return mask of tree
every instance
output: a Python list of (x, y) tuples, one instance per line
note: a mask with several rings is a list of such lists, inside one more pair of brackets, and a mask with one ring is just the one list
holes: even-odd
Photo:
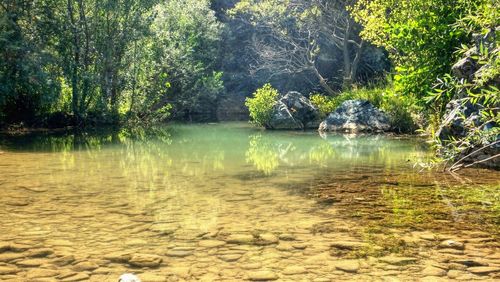
[(174, 117), (191, 119), (193, 114), (201, 113), (207, 109), (211, 112), (216, 107), (215, 102), (219, 94), (223, 92), (222, 75), (216, 68), (216, 63), (218, 55), (218, 48), (221, 38), (222, 26), (217, 20), (214, 13), (210, 8), (210, 1), (190, 0), (178, 1), (170, 0), (158, 5), (155, 9), (156, 18), (152, 24), (152, 36), (147, 44), (151, 51), (149, 59), (150, 63), (150, 70), (148, 76), (154, 81), (163, 81), (158, 84), (152, 83), (147, 91), (151, 93), (158, 92), (161, 98), (152, 107), (159, 108), (167, 104), (171, 104)]
[(454, 53), (464, 39), (464, 30), (454, 29), (453, 24), (472, 6), (474, 1), (456, 0), (414, 0), (408, 1), (386, 0), (360, 0), (350, 8), (355, 18), (363, 27), (361, 34), (363, 38), (378, 46), (385, 48), (389, 53), (395, 65), (396, 74), (394, 78), (396, 90), (404, 95), (411, 95), (421, 98), (427, 94), (438, 77), (448, 72), (454, 59)]
[(342, 53), (343, 61), (342, 79), (344, 88), (349, 88), (356, 79), (365, 42), (358, 37), (360, 27), (351, 17), (346, 9), (350, 2), (333, 0), (315, 0), (311, 1), (299, 0), (278, 1), (274, 0), (259, 1), (253, 0), (245, 0), (238, 3), (230, 13), (254, 25), (257, 30), (251, 42), (252, 50), (255, 55), (255, 63), (252, 67), (252, 72), (269, 71), (272, 75), (311, 73), (315, 75), (319, 83), (327, 93), (333, 96), (338, 94), (328, 82), (317, 66), (317, 60), (323, 49), (336, 48)]
[[(44, 39), (49, 33), (42, 28), (50, 25), (47, 20), (48, 15), (45, 10), (53, 5), (53, 1), (41, 1), (36, 5), (31, 1), (10, 0), (0, 2), (0, 122), (13, 123), (26, 121), (35, 122), (35, 118), (41, 111), (51, 111), (51, 105), (58, 97), (59, 84), (55, 76), (58, 74), (58, 69), (54, 67), (52, 54), (48, 51), (50, 43)], [(33, 14), (43, 15), (39, 18), (32, 16)]]

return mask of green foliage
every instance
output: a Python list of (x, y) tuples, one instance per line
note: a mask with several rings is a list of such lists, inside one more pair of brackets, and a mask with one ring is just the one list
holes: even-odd
[(317, 94), (311, 94), (309, 98), (310, 98), (311, 103), (317, 108), (320, 114), (320, 118), (324, 119), (325, 118), (338, 107), (338, 98), (327, 96), (320, 94), (315, 93)]
[(451, 100), (459, 98), (463, 106), (478, 108), (477, 118), (471, 122), (471, 117), (462, 115), (458, 117), (463, 125), (465, 134), (461, 136), (450, 136), (443, 140), (436, 133), (439, 123), (430, 124), (428, 130), (432, 135), (436, 149), (440, 152), (441, 157), (448, 162), (453, 162), (449, 169), (454, 170), (463, 166), (465, 162), (469, 162), (468, 158), (485, 149), (489, 145), (497, 141), (500, 134), (500, 91), (495, 83), (500, 77), (500, 64), (499, 49), (494, 47), (500, 45), (500, 38), (490, 34), (499, 23), (498, 18), (498, 7), (494, 7), (490, 2), (481, 2), (475, 8), (458, 21), (455, 27), (462, 29), (468, 34), (479, 34), (485, 41), (480, 43), (474, 42), (476, 46), (464, 45), (457, 53), (463, 56), (469, 56), (476, 62), (478, 70), (471, 79), (467, 80), (456, 78), (450, 75), (446, 75), (439, 79), (432, 92), (430, 92), (426, 100), (431, 108), (442, 107), (437, 109), (437, 113), (444, 112), (443, 106)]
[(270, 127), (269, 124), (271, 117), (272, 112), (275, 105), (279, 96), (279, 92), (270, 85), (272, 84), (267, 84), (260, 88), (253, 94), (253, 98), (247, 98), (245, 104), (248, 108), (250, 112), (250, 116), (254, 124), (268, 128)]
[(45, 0), (34, 3), (16, 0), (5, 0), (0, 7), (0, 123), (26, 122), (34, 126), (56, 114), (68, 116), (68, 124), (74, 119), (78, 125), (110, 122), (115, 123), (129, 119), (137, 121), (161, 120), (180, 113), (209, 109), (213, 111), (218, 94), (223, 93), (222, 74), (216, 67), (222, 28), (211, 9), (209, 0), (160, 1), (154, 0), (85, 1), (77, 0)]
[(406, 96), (412, 95), (419, 99), (427, 94), (437, 77), (441, 76), (448, 72), (454, 60), (454, 53), (466, 33), (462, 30), (456, 29), (452, 26), (472, 4), (463, 0), (413, 0), (409, 1), (383, 0), (360, 0), (351, 8), (357, 21), (363, 25), (364, 29), (361, 33), (362, 37), (379, 46), (383, 47), (388, 51), (395, 65), (396, 74), (394, 78), (394, 90)]
[(210, 10), (209, 1), (190, 0), (186, 1), (178, 1), (170, 0), (156, 6), (154, 10), (155, 18), (150, 27), (151, 36), (145, 37), (134, 46), (128, 50), (127, 55), (133, 58), (137, 58), (134, 67), (136, 74), (132, 73), (131, 81), (135, 84), (130, 85), (126, 94), (130, 102), (130, 110), (129, 115), (134, 117), (157, 116), (157, 111), (166, 105), (170, 105), (170, 112), (172, 116), (179, 118), (190, 118), (191, 113), (215, 108), (214, 104), (218, 97), (223, 92), (222, 73), (216, 70), (216, 60), (221, 37), (222, 27), (215, 17), (214, 13)]
[[(22, 5), (22, 1), (11, 0), (4, 1), (0, 9), (0, 126), (4, 123), (36, 122), (36, 116), (41, 113), (51, 111), (51, 105), (58, 97), (60, 86), (57, 77), (59, 70), (54, 64), (53, 57), (49, 51), (52, 43), (41, 39), (50, 33), (42, 28), (49, 25), (45, 21), (46, 14), (45, 9), (50, 5), (42, 1), (37, 5)], [(30, 13), (43, 15), (43, 18), (29, 18)]]

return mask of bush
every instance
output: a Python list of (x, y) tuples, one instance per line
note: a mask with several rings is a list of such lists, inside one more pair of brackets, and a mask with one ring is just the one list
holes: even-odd
[(335, 98), (315, 93), (317, 94), (311, 94), (310, 96), (310, 100), (313, 105), (318, 109), (320, 116), (323, 119), (327, 117), (330, 113), (334, 111), (338, 104)]
[(250, 116), (253, 123), (268, 128), (274, 106), (276, 103), (279, 96), (279, 92), (270, 85), (272, 84), (266, 84), (253, 93), (253, 98), (247, 98), (245, 104), (248, 108), (250, 112)]

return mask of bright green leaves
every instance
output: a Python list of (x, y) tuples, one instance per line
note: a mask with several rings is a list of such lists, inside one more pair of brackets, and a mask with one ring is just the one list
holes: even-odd
[(276, 103), (279, 96), (279, 92), (270, 85), (272, 84), (267, 84), (260, 88), (254, 93), (252, 98), (247, 98), (245, 104), (248, 108), (250, 112), (250, 116), (253, 122), (258, 125), (268, 128), (272, 113), (274, 107)]
[(460, 43), (463, 33), (458, 32), (452, 28), (452, 24), (456, 22), (467, 6), (459, 0), (413, 0), (409, 1), (361, 0), (351, 8), (355, 17), (364, 27), (362, 36), (377, 45), (386, 48), (390, 53), (390, 57), (394, 61), (396, 68), (395, 86), (397, 90), (406, 95), (413, 95), (417, 97), (425, 96), (438, 76), (448, 72), (454, 59), (453, 53)]

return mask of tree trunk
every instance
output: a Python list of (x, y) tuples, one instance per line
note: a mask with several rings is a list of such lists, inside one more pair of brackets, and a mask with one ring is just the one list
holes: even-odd
[(80, 59), (80, 54), (79, 43), (78, 32), (74, 18), (73, 13), (73, 9), (72, 0), (67, 0), (67, 8), (68, 18), (70, 22), (73, 37), (72, 41), (73, 45), (73, 62), (71, 62), (71, 75), (72, 97), (72, 111), (78, 125), (81, 121), (81, 117), (79, 109), (79, 72), (78, 68)]
[(355, 58), (354, 59), (352, 63), (350, 77), (352, 82), (353, 81), (357, 78), (357, 72), (362, 55), (364, 47), (364, 43), (365, 43), (362, 39), (359, 46), (359, 47), (356, 52)]
[(342, 48), (344, 64), (343, 75), (343, 89), (345, 90), (349, 90), (352, 86), (352, 82), (353, 78), (351, 75), (352, 72), (351, 67), (351, 61), (350, 57), (351, 57), (349, 45), (349, 38), (351, 30), (351, 20), (349, 19), (346, 26), (343, 41)]

